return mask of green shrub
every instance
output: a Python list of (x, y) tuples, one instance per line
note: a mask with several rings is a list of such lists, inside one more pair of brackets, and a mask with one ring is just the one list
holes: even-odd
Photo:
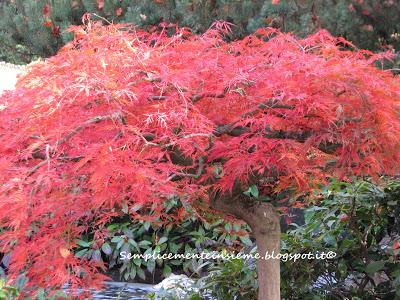
[[(185, 209), (187, 217), (181, 222), (174, 224), (174, 216), (182, 210), (182, 203), (176, 198), (171, 198), (166, 204), (166, 210), (169, 215), (169, 220), (162, 221), (168, 225), (160, 225), (162, 220), (156, 217), (153, 221), (133, 220), (127, 215), (105, 226), (107, 234), (103, 239), (99, 240), (89, 233), (77, 241), (79, 247), (76, 252), (76, 256), (94, 260), (101, 260), (108, 263), (109, 269), (119, 270), (119, 280), (132, 280), (155, 281), (167, 277), (171, 272), (201, 275), (203, 270), (201, 266), (206, 262), (202, 259), (193, 258), (189, 260), (158, 260), (150, 259), (146, 261), (139, 258), (128, 260), (122, 260), (121, 252), (136, 254), (150, 255), (154, 252), (161, 255), (170, 253), (175, 254), (197, 254), (221, 249), (227, 247), (231, 249), (240, 249), (244, 243), (251, 244), (246, 226), (238, 224), (232, 224), (219, 219), (209, 222), (204, 221), (192, 207), (188, 206)], [(148, 212), (150, 216), (155, 212)]]
[[(389, 180), (378, 186), (366, 181), (358, 181), (352, 184), (341, 182), (333, 182), (318, 195), (322, 200), (305, 210), (305, 225), (291, 224), (291, 228), (282, 236), (282, 253), (319, 253), (332, 251), (337, 254), (333, 259), (319, 260), (302, 260), (282, 262), (282, 278), (281, 283), (282, 299), (366, 299), (398, 299), (400, 295), (400, 181)], [(256, 279), (255, 262), (238, 259), (230, 261), (222, 261), (212, 264), (207, 275), (198, 282), (203, 293), (210, 292), (217, 299), (255, 299)]]
[(335, 299), (344, 297), (366, 299), (393, 299), (400, 296), (400, 271), (398, 267), (400, 259), (397, 244), (400, 240), (400, 181), (388, 181), (379, 186), (374, 185), (367, 181), (358, 181), (353, 184), (341, 182), (334, 182), (323, 191), (324, 200), (305, 210), (305, 225), (301, 226), (294, 224), (291, 230), (284, 234), (282, 251), (301, 253), (334, 251), (338, 254), (334, 259), (326, 260), (299, 260), (295, 262), (282, 263), (283, 273), (282, 288), (287, 299), (313, 299), (317, 296), (321, 299)]
[[(220, 300), (228, 300), (232, 299), (241, 300), (246, 300), (257, 299), (257, 295), (258, 285), (256, 273), (256, 265), (254, 261), (241, 259), (237, 258), (238, 259), (227, 260), (223, 260), (216, 264), (212, 264), (208, 270), (209, 271), (208, 275), (200, 279), (200, 285), (204, 293), (209, 293), (214, 298)], [(257, 249), (254, 247), (253, 251)]]
[[(20, 299), (29, 300), (33, 300), (31, 297), (26, 297), (20, 294), (22, 287), (26, 282), (22, 276), (15, 285), (10, 285), (6, 284), (6, 280), (4, 277), (0, 279), (0, 300), (15, 300)], [(60, 291), (56, 293), (51, 296), (48, 295), (47, 291), (40, 289), (37, 296), (35, 300), (59, 300), (68, 298), (64, 292)]]

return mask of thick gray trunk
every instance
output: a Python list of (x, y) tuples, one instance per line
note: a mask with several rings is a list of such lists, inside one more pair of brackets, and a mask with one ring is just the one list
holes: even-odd
[[(257, 262), (257, 269), (259, 288), (258, 300), (280, 300), (280, 259), (259, 259)], [(267, 226), (267, 223), (259, 223), (254, 229), (251, 225), (255, 237), (256, 238), (257, 250), (261, 257), (265, 257), (266, 253), (270, 255), (274, 254), (275, 257), (280, 251), (280, 235), (279, 216), (275, 226), (267, 228), (266, 232), (258, 232), (256, 231), (262, 227)]]
[(280, 251), (280, 242), (281, 236), (279, 215), (271, 204), (254, 201), (250, 202), (248, 198), (240, 196), (230, 198), (226, 197), (217, 198), (213, 199), (212, 207), (226, 214), (230, 214), (246, 222), (251, 228), (255, 238), (259, 254), (262, 258), (257, 261), (257, 269), (259, 288), (258, 300), (280, 300), (280, 261), (277, 259), (264, 259), (266, 254), (277, 256)]

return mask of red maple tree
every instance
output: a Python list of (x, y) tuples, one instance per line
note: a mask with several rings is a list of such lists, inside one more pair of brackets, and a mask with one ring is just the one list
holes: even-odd
[[(131, 207), (139, 203), (157, 208), (171, 195), (178, 195), (182, 200), (209, 204), (210, 208), (243, 220), (252, 228), (261, 256), (267, 251), (279, 253), (280, 231), (278, 209), (292, 205), (301, 206), (304, 197), (276, 201), (276, 195), (285, 189), (297, 195), (307, 193), (332, 177), (391, 175), (399, 171), (400, 123), (398, 118), (400, 83), (390, 72), (376, 68), (373, 63), (384, 57), (365, 51), (355, 51), (351, 44), (322, 31), (303, 39), (271, 29), (261, 29), (242, 40), (226, 42), (224, 37), (230, 30), (226, 24), (217, 23), (204, 34), (196, 35), (183, 28), (164, 26), (149, 33), (124, 25), (103, 26), (86, 19), (84, 27), (71, 27), (76, 37), (55, 56), (31, 66), (28, 73), (21, 78), (15, 91), (5, 93), (0, 100), (0, 201), (1, 252), (12, 252), (9, 276), (11, 281), (23, 272), (29, 279), (27, 291), (34, 294), (36, 287), (57, 288), (68, 282), (73, 287), (94, 287), (106, 278), (97, 271), (104, 265), (74, 257), (75, 240), (89, 230), (102, 237), (101, 225), (122, 214), (121, 206)], [(259, 299), (280, 299), (280, 269), (278, 260), (258, 260)], [(262, 194), (269, 196), (270, 201), (263, 202), (242, 193), (254, 184)], [(138, 217), (132, 209), (131, 218)], [(97, 224), (93, 229), (88, 224)]]

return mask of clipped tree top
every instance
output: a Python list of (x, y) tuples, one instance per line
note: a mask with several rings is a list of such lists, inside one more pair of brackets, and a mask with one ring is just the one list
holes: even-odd
[[(105, 278), (96, 271), (102, 264), (75, 257), (72, 252), (76, 246), (75, 239), (88, 230), (88, 224), (98, 224), (93, 230), (96, 238), (104, 236), (101, 226), (122, 213), (121, 206), (150, 205), (156, 206), (175, 193), (186, 201), (201, 200), (207, 203), (212, 193), (234, 193), (237, 185), (243, 192), (251, 185), (256, 185), (261, 193), (273, 196), (282, 190), (309, 191), (332, 177), (391, 175), (399, 171), (400, 151), (400, 124), (398, 114), (400, 95), (400, 81), (388, 71), (380, 70), (373, 65), (381, 57), (366, 51), (355, 51), (350, 43), (322, 31), (303, 39), (271, 29), (261, 29), (242, 40), (227, 42), (223, 39), (230, 29), (223, 23), (217, 23), (202, 35), (195, 35), (182, 28), (165, 26), (150, 34), (125, 25), (104, 26), (87, 21), (84, 27), (71, 27), (76, 38), (60, 50), (57, 55), (30, 67), (29, 72), (19, 80), (16, 90), (5, 94), (0, 98), (0, 225), (6, 229), (1, 234), (1, 252), (12, 251), (10, 279), (23, 272), (30, 278), (28, 286), (57, 287), (68, 281), (74, 286), (93, 286)], [(128, 210), (132, 217), (137, 217), (135, 210)]]

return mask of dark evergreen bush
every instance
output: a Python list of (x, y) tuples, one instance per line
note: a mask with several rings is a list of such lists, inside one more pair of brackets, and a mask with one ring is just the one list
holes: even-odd
[(234, 33), (236, 37), (245, 35), (260, 27), (271, 26), (280, 28), (285, 31), (293, 31), (299, 35), (306, 35), (320, 28), (325, 28), (335, 35), (340, 35), (353, 42), (360, 47), (374, 50), (391, 49), (399, 49), (400, 9), (400, 2), (392, 0), (319, 0), (283, 0), (279, 1), (259, 0), (232, 1), (226, 0), (140, 0), (136, 1), (122, 0), (7, 0), (0, 2), (0, 59), (15, 63), (29, 62), (36, 56), (48, 57), (52, 55), (64, 44), (72, 38), (65, 30), (70, 24), (80, 24), (82, 15), (86, 12), (94, 13), (111, 22), (128, 22), (143, 26), (157, 25), (161, 22), (176, 23), (182, 26), (188, 26), (198, 32), (205, 31), (214, 20), (225, 20), (235, 24)]

